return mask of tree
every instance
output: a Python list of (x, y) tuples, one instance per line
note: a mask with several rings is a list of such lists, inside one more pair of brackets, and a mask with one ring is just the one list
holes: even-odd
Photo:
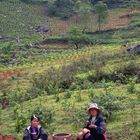
[(61, 18), (62, 19), (67, 19), (68, 18), (73, 14), (74, 2), (73, 0), (53, 0), (55, 1), (50, 1), (49, 0), (47, 9), (48, 11), (48, 15), (51, 16), (56, 16)]
[(31, 0), (21, 0), (21, 2), (27, 3), (31, 2)]
[(81, 23), (82, 21), (83, 27), (82, 25), (83, 31), (84, 32), (85, 31), (88, 25), (89, 20), (92, 8), (92, 6), (90, 2), (86, 1), (84, 1), (78, 0), (75, 5), (75, 9), (74, 10), (77, 14), (78, 15), (81, 17), (76, 18), (78, 19), (79, 18), (80, 20)]
[(108, 15), (108, 8), (106, 4), (101, 1), (99, 1), (96, 5), (95, 3), (94, 10), (96, 15), (97, 15), (98, 29), (100, 32), (101, 28), (101, 24), (106, 21), (106, 19)]
[(85, 41), (87, 38), (86, 34), (84, 34), (80, 28), (76, 27), (72, 27), (67, 33), (67, 36), (71, 44), (75, 44), (74, 45), (76, 48), (77, 49), (82, 45), (83, 45)]

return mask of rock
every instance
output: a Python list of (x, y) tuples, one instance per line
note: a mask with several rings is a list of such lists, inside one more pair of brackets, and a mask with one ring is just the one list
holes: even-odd
[(131, 18), (135, 15), (133, 14), (126, 14), (124, 15), (118, 17), (120, 18)]
[(0, 41), (4, 40), (3, 39), (1, 31), (0, 34)]
[(22, 65), (24, 63), (19, 61), (14, 60), (13, 61), (9, 61), (8, 64), (9, 66), (13, 66)]
[(25, 51), (26, 50), (24, 46), (20, 46), (22, 47), (19, 47), (20, 52), (21, 51)]
[(3, 63), (7, 62), (6, 61), (4, 58), (0, 58), (0, 62)]
[(9, 66), (13, 66), (17, 63), (15, 61), (11, 61), (9, 62), (8, 63)]
[(133, 53), (133, 52), (137, 54), (140, 54), (140, 43), (139, 45), (133, 46), (127, 49), (127, 50), (129, 53)]
[(25, 58), (29, 58), (29, 54), (24, 54), (23, 57)]
[(12, 58), (17, 58), (18, 56), (18, 54), (14, 52), (11, 57)]
[(20, 8), (16, 11), (19, 13), (22, 13), (23, 11), (21, 7), (18, 7)]
[(44, 26), (39, 26), (35, 28), (36, 32), (40, 32), (45, 33), (49, 31), (49, 28), (46, 26), (42, 27)]
[(16, 38), (16, 41), (19, 45), (20, 41), (20, 37), (18, 35)]
[(2, 39), (2, 35), (0, 33), (0, 39)]

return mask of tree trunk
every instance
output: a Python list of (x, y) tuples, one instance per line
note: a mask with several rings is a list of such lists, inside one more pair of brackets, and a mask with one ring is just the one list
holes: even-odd
[(101, 17), (99, 15), (98, 20), (98, 31), (101, 31)]

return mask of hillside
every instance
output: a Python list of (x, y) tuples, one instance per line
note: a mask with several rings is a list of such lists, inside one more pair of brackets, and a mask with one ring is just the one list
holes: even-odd
[[(140, 136), (140, 112), (140, 55), (133, 50), (128, 52), (128, 48), (137, 46), (140, 42), (140, 2), (136, 0), (132, 2), (127, 0), (124, 1), (120, 0), (116, 4), (103, 0), (108, 6), (108, 13), (106, 21), (101, 23), (101, 30), (99, 30), (97, 15), (93, 11), (85, 18), (75, 11), (71, 15), (68, 19), (62, 19), (58, 16), (65, 16), (60, 14), (53, 16), (48, 16), (49, 1), (45, 0), (1, 0), (0, 3), (0, 129), (0, 134), (5, 135), (11, 135), (15, 136), (17, 140), (21, 140), (23, 132), (26, 127), (30, 122), (28, 121), (32, 113), (39, 113), (43, 121), (43, 125), (50, 136), (54, 133), (63, 132), (72, 133), (73, 137), (79, 131), (88, 116), (85, 112), (87, 106), (90, 102), (94, 102), (98, 103), (102, 110), (103, 116), (106, 118), (108, 139), (117, 140), (138, 140)], [(50, 30), (44, 33), (36, 31), (37, 26), (46, 27)]]

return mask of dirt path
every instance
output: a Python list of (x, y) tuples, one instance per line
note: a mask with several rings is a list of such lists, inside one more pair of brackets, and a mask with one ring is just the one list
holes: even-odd
[(16, 70), (8, 70), (0, 72), (0, 80), (6, 80), (12, 77), (13, 76), (15, 76), (21, 73), (23, 71), (19, 69), (14, 69)]
[(17, 140), (11, 135), (0, 135), (0, 140)]

